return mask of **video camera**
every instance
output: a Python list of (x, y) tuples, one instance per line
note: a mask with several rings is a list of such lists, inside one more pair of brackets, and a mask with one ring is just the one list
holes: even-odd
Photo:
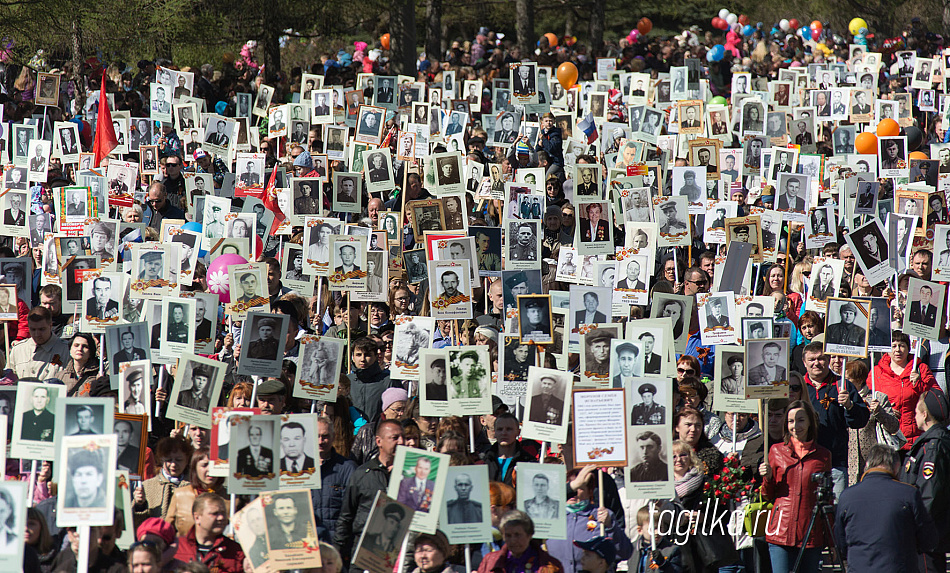
[(833, 503), (834, 493), (833, 495), (834, 481), (829, 470), (824, 472), (816, 472), (811, 474), (811, 481), (816, 484), (817, 502), (820, 504), (829, 504)]

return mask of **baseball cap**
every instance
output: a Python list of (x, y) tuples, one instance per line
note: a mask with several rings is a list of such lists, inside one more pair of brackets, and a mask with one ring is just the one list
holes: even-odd
[(614, 544), (609, 538), (598, 536), (588, 541), (574, 541), (574, 545), (581, 549), (593, 552), (605, 560), (609, 564), (615, 563), (617, 552)]

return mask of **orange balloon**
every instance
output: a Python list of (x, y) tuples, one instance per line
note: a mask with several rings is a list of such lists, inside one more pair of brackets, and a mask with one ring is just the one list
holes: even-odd
[(554, 34), (550, 32), (547, 33), (543, 35), (548, 41), (549, 47), (553, 48), (557, 46), (558, 42), (557, 36)]
[(876, 132), (878, 136), (898, 136), (900, 132), (900, 126), (894, 119), (886, 118), (879, 122), (877, 126)]
[(909, 159), (927, 160), (930, 158), (924, 152), (918, 151), (914, 151), (909, 154)]
[(861, 132), (855, 139), (855, 150), (860, 154), (877, 154), (877, 137), (875, 134), (868, 132)]
[(557, 68), (557, 79), (564, 89), (568, 90), (575, 84), (578, 76), (578, 71), (575, 65), (570, 62), (564, 62)]
[(652, 29), (652, 22), (648, 17), (644, 17), (639, 20), (637, 25), (637, 29), (641, 35), (645, 35), (649, 33)]
[(380, 38), (380, 41), (383, 48), (383, 49), (388, 50), (390, 49), (390, 43), (391, 37), (389, 33), (385, 33), (387, 34), (383, 34)]

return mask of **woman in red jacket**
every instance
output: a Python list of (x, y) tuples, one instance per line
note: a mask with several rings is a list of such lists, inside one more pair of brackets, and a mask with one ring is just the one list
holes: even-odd
[[(792, 569), (800, 547), (803, 543), (813, 510), (817, 502), (817, 485), (812, 479), (812, 474), (831, 471), (831, 452), (816, 443), (818, 424), (816, 414), (809, 401), (796, 400), (788, 405), (785, 416), (784, 442), (775, 444), (769, 450), (768, 463), (762, 462), (760, 472), (765, 478), (762, 486), (764, 495), (774, 501), (766, 534), (773, 573), (787, 573)], [(808, 540), (799, 572), (804, 573), (818, 573), (819, 561), (826, 534), (823, 522), (818, 520)]]
[(892, 335), (892, 349), (889, 355), (884, 355), (875, 367), (874, 374), (874, 390), (886, 393), (900, 422), (900, 429), (908, 440), (902, 449), (909, 450), (917, 437), (922, 433), (915, 421), (915, 410), (920, 397), (929, 389), (937, 386), (936, 380), (928, 365), (921, 361), (917, 361), (917, 370), (913, 371), (913, 362), (910, 352), (910, 341), (907, 335), (896, 330)]

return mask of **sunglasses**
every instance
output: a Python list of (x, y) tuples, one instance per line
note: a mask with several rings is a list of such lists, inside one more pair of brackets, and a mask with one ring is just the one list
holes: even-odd
[(789, 385), (790, 390), (797, 392), (800, 392), (802, 389), (802, 385), (799, 384)]
[(695, 374), (695, 370), (691, 369), (679, 368), (678, 366), (677, 371), (678, 373), (685, 374), (693, 375)]

